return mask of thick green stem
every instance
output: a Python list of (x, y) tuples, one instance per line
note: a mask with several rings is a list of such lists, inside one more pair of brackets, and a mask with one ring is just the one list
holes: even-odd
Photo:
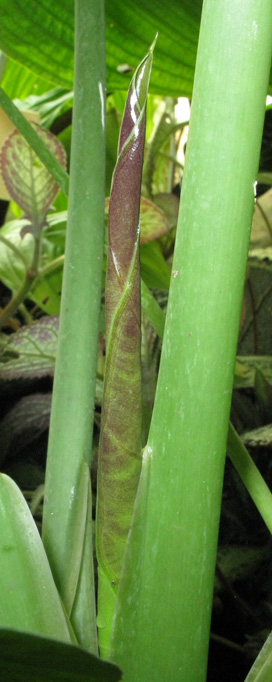
[[(105, 142), (104, 117), (105, 65), (104, 12), (103, 0), (76, 0), (75, 63), (75, 83), (69, 208), (59, 335), (50, 430), (45, 492), (46, 503), (44, 508), (43, 539), (57, 586), (75, 620), (75, 628), (82, 644), (96, 651), (96, 640), (94, 598), (92, 579), (91, 524), (82, 522), (90, 513), (90, 496), (86, 487), (88, 480), (85, 467), (90, 465), (92, 453), (92, 439), (102, 267), (103, 261)], [(69, 575), (71, 553), (78, 568), (78, 574)], [(81, 624), (79, 630), (76, 626), (79, 618)], [(85, 529), (89, 538), (86, 544)], [(80, 584), (80, 593), (76, 592)]]
[(271, 60), (272, 11), (271, 0), (204, 0), (194, 88), (192, 112), (176, 245), (158, 385), (148, 444), (145, 450), (135, 515), (121, 577), (111, 654), (124, 670), (124, 682), (155, 680), (162, 682), (204, 682), (206, 675), (211, 607), (227, 435), (233, 376), (254, 197), (254, 183), (257, 173), (268, 79)]

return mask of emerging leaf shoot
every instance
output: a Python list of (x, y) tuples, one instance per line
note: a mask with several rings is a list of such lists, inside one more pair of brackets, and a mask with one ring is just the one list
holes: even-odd
[[(102, 593), (106, 584), (113, 597), (118, 585), (126, 540), (130, 526), (141, 467), (141, 369), (140, 356), (141, 338), (139, 236), (140, 229), (139, 220), (142, 168), (145, 137), (146, 103), (154, 43), (134, 74), (128, 94), (120, 135), (117, 163), (114, 171), (109, 212), (109, 232), (108, 265), (106, 287), (106, 338), (107, 344), (104, 395), (104, 405), (102, 419), (99, 454), (97, 517), (97, 549), (100, 577), (100, 606), (104, 600)], [(100, 625), (105, 625), (100, 610)]]

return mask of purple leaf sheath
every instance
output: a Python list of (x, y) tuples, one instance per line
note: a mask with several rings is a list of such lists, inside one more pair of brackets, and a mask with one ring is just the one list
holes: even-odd
[(140, 358), (141, 336), (139, 239), (140, 226), (139, 220), (142, 168), (145, 137), (146, 103), (153, 51), (153, 46), (134, 74), (128, 94), (120, 135), (117, 161), (113, 178), (109, 212), (108, 265), (106, 287), (106, 360), (103, 409), (99, 450), (97, 510), (97, 554), (100, 567), (114, 589), (118, 583), (126, 540), (130, 525), (141, 467), (141, 365)]

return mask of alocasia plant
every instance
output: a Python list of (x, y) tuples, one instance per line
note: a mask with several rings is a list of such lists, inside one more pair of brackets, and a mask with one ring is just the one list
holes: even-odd
[[(206, 0), (195, 103), (183, 198), (182, 223), (179, 227), (159, 384), (136, 509), (124, 564), (122, 559), (124, 542), (132, 512), (126, 507), (122, 509), (120, 546), (113, 521), (114, 506), (109, 509), (112, 515), (107, 542), (101, 542), (98, 509), (99, 609), (101, 654), (107, 655), (115, 596), (114, 592), (123, 562), (110, 657), (122, 665), (126, 681), (150, 679), (201, 682), (205, 679), (212, 587), (229, 405), (241, 298), (250, 212), (248, 195), (251, 199), (271, 51), (271, 16), (270, 0), (245, 1), (242, 8), (229, 0), (215, 7), (210, 0)], [(103, 175), (103, 115), (103, 86), (95, 105), (97, 138), (94, 176), (90, 180), (87, 154), (78, 157), (86, 145), (84, 125), (79, 125), (82, 106), (77, 105), (74, 122), (75, 134), (74, 156), (72, 201), (69, 207), (71, 228), (67, 258), (52, 424), (47, 473), (48, 503), (45, 508), (44, 542), (56, 583), (69, 608), (78, 639), (83, 646), (97, 650), (92, 637), (93, 621), (86, 637), (92, 616), (92, 585), (85, 585), (91, 572), (91, 514), (87, 489), (91, 447), (91, 409), (94, 390), (89, 388), (94, 376), (100, 293), (103, 187), (95, 181)], [(135, 419), (124, 373), (131, 369), (139, 397), (138, 337), (131, 339), (129, 331), (138, 329), (139, 313), (133, 314), (127, 304), (131, 300), (138, 304), (137, 261), (137, 224), (133, 243), (126, 244), (122, 232), (110, 234), (108, 283), (112, 283), (113, 300), (108, 299), (108, 356), (116, 360), (124, 383), (118, 395), (116, 378), (107, 365), (105, 392), (112, 400), (112, 413), (105, 408), (102, 429), (98, 494), (102, 501), (102, 529), (106, 521), (106, 502), (103, 487), (104, 454), (110, 451), (106, 427), (108, 418), (112, 435), (117, 401), (131, 405), (127, 418), (121, 411), (122, 423), (116, 419), (116, 435), (112, 453), (116, 454), (115, 442), (130, 425), (129, 450), (137, 454), (128, 475), (136, 482), (140, 456), (139, 403)], [(85, 105), (84, 117), (90, 148), (93, 140), (84, 92), (87, 87), (89, 97), (97, 97), (99, 88), (88, 89), (85, 66), (102, 64), (95, 52), (88, 53), (89, 61), (77, 71), (83, 49), (76, 60), (76, 73), (81, 83), (78, 102)], [(141, 90), (142, 80), (138, 82), (139, 116), (136, 139), (121, 140), (120, 172), (126, 167), (126, 149), (137, 152), (134, 143), (140, 139), (146, 95)], [(82, 253), (73, 233), (80, 232), (83, 220), (94, 205), (92, 246), (84, 231)], [(125, 477), (115, 481), (113, 468), (110, 482), (113, 501), (121, 502)], [(227, 89), (234, 121), (218, 96), (222, 80)], [(256, 121), (253, 106), (245, 105), (247, 98), (255, 104), (256, 92), (252, 85), (252, 72), (259, 85)], [(77, 12), (81, 12), (82, 31), (90, 2), (76, 2)], [(95, 0), (91, 8), (96, 14), (96, 27), (101, 28), (103, 20), (101, 6)], [(75, 291), (89, 304), (84, 316), (80, 316)], [(127, 196), (129, 172), (120, 204), (126, 208), (134, 196)], [(78, 198), (89, 199), (91, 181), (94, 199), (82, 208)], [(93, 85), (103, 82), (103, 75), (96, 71)], [(248, 129), (251, 145), (247, 160), (244, 147), (248, 140)], [(90, 269), (90, 253), (94, 253), (92, 277), (88, 277)], [(77, 173), (82, 173), (83, 193), (77, 181)], [(130, 490), (132, 509), (137, 484)], [(225, 162), (218, 174), (218, 154)], [(77, 566), (70, 577), (71, 556)], [(131, 109), (137, 121), (136, 99)], [(236, 39), (230, 56), (229, 47), (234, 35)], [(123, 356), (118, 358), (118, 338)], [(128, 361), (128, 349), (136, 353)], [(123, 252), (131, 259), (122, 263)], [(241, 131), (241, 118), (248, 123)], [(86, 51), (90, 50), (90, 41), (85, 40)], [(105, 610), (103, 597), (110, 600)], [(147, 68), (151, 53), (143, 63)], [(83, 343), (77, 335), (80, 326)], [(237, 169), (237, 155), (242, 163)]]

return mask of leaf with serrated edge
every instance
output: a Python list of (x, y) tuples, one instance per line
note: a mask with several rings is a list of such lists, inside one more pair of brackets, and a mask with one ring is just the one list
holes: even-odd
[[(44, 223), (45, 218), (53, 200), (57, 194), (59, 186), (22, 136), (16, 129), (8, 137), (2, 147), (0, 159), (2, 176), (8, 191), (13, 200), (24, 210), (26, 218), (35, 223), (40, 225)], [(64, 168), (66, 165), (66, 156), (64, 148), (56, 137), (51, 133), (36, 124), (33, 124), (38, 134), (54, 156), (58, 156), (57, 157)]]

